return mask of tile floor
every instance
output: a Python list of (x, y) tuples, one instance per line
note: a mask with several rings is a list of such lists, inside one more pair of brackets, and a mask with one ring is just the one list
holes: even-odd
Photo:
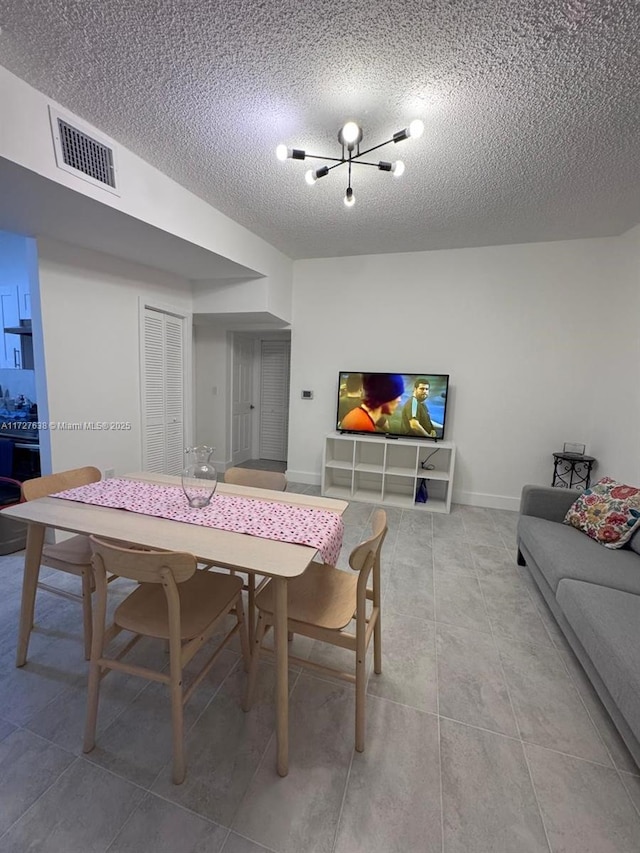
[[(263, 662), (255, 708), (245, 716), (238, 705), (245, 680), (236, 651), (227, 649), (187, 709), (187, 779), (181, 787), (170, 784), (169, 707), (162, 687), (114, 673), (104, 683), (96, 749), (88, 756), (81, 755), (85, 676), (77, 605), (41, 592), (27, 667), (14, 668), (15, 636), (21, 584), (21, 555), (0, 558), (3, 594), (0, 603), (0, 852), (8, 853), (312, 853), (636, 853), (640, 848), (640, 771), (635, 767), (524, 569), (516, 567), (514, 545), (515, 513), (456, 506), (450, 516), (390, 510), (390, 531), (383, 553), (383, 674), (368, 681), (366, 752), (353, 752), (353, 687), (307, 673), (291, 672), (290, 776), (280, 780), (274, 766), (273, 667)], [(350, 548), (364, 535), (372, 506), (352, 503), (347, 510), (343, 568)], [(339, 659), (344, 652), (296, 637), (296, 653), (320, 661)], [(165, 649), (141, 643), (136, 652), (141, 660), (162, 662)]]

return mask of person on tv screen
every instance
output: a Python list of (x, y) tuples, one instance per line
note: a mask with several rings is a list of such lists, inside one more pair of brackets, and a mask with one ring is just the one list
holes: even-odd
[(429, 394), (429, 381), (424, 377), (416, 377), (413, 394), (402, 407), (402, 431), (408, 435), (417, 435), (425, 437), (436, 437), (436, 430), (433, 425), (425, 402)]
[(340, 393), (338, 413), (338, 423), (340, 424), (346, 415), (355, 408), (357, 408), (363, 401), (363, 385), (362, 374), (358, 373), (352, 373), (347, 376), (344, 386), (340, 388)]
[(376, 425), (381, 417), (392, 415), (397, 408), (404, 390), (404, 383), (401, 375), (394, 374), (362, 374), (363, 399), (360, 405), (348, 413), (340, 423), (340, 428), (352, 431), (373, 432), (380, 431)]

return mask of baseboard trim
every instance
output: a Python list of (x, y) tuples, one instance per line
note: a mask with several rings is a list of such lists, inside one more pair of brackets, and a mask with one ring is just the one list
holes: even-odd
[(285, 473), (288, 482), (304, 484), (305, 485), (321, 485), (321, 478), (320, 474), (316, 474), (309, 472), (304, 472), (287, 469)]
[[(507, 510), (518, 511), (520, 506), (520, 496), (513, 497), (457, 490), (454, 487), (452, 502), (465, 505)], [(297, 471), (289, 469), (285, 473), (289, 482), (307, 485), (321, 485), (321, 474), (305, 471)]]
[(452, 501), (455, 503), (472, 506), (518, 511), (520, 506), (520, 497), (512, 497), (464, 491), (459, 491), (454, 488)]

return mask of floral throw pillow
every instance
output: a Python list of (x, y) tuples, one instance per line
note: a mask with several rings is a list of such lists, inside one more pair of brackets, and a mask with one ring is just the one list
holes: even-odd
[(592, 487), (582, 492), (569, 509), (563, 523), (571, 525), (607, 547), (613, 549), (621, 548), (640, 527), (640, 488), (622, 484), (609, 477), (604, 477)]

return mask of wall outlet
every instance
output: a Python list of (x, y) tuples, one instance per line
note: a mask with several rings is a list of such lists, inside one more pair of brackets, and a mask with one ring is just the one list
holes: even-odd
[(104, 470), (104, 477), (105, 479), (112, 478), (115, 476), (115, 469), (113, 468), (109, 468)]

